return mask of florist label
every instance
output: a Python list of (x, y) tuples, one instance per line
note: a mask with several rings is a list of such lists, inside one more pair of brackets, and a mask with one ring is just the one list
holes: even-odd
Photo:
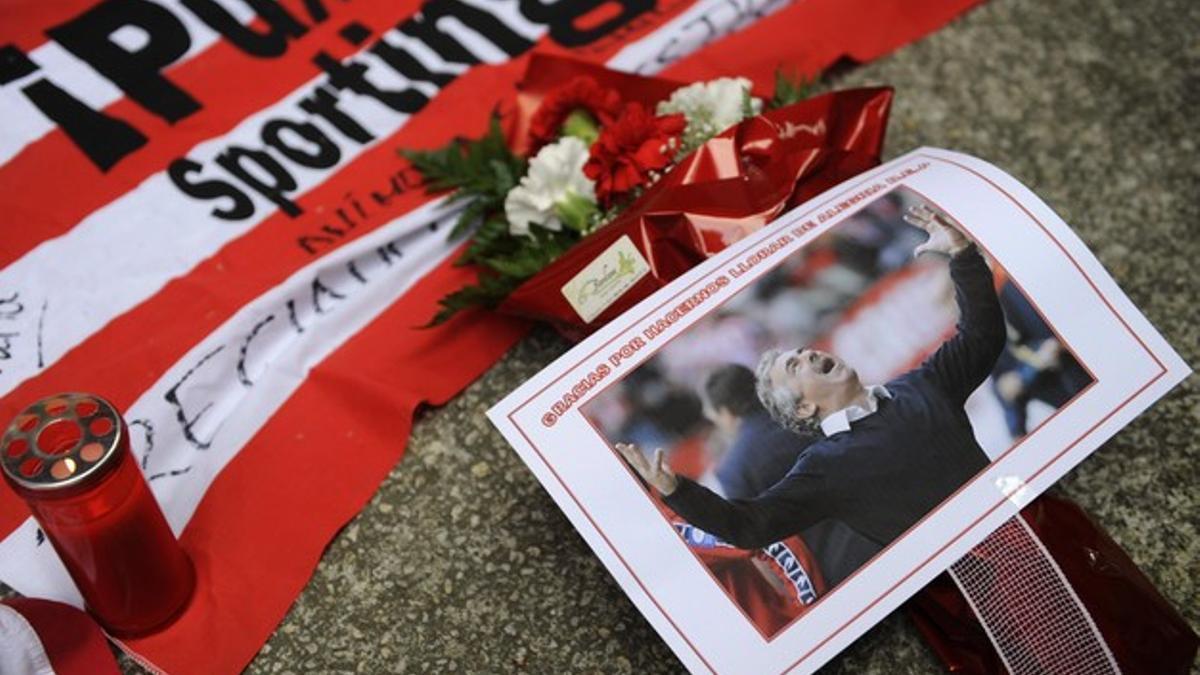
[(584, 322), (590, 322), (600, 314), (650, 271), (649, 265), (627, 235), (617, 240), (578, 274), (562, 287), (562, 293)]

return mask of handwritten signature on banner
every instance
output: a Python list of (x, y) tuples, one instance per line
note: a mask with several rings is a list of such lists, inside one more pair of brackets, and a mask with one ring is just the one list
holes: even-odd
[[(375, 185), (366, 186), (346, 193), (340, 201), (328, 206), (319, 206), (315, 209), (318, 222), (296, 238), (298, 246), (307, 253), (314, 255), (333, 247), (348, 237), (355, 229), (368, 224), (378, 209), (385, 209), (403, 195), (414, 190), (423, 189), (423, 178), (412, 166), (406, 166)], [(326, 215), (331, 209), (333, 214)]]
[[(20, 299), (20, 291), (10, 293), (7, 297), (0, 297), (0, 375), (4, 372), (3, 363), (15, 357), (15, 351), (18, 347), (17, 341), (21, 338), (23, 328), (20, 323), (25, 312), (25, 305)], [(34, 334), (37, 369), (45, 366), (44, 347), (45, 318), (49, 307), (49, 300), (43, 300), (36, 319)]]

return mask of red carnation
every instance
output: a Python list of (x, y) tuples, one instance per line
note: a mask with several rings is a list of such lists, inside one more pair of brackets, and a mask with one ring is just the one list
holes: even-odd
[(550, 91), (545, 97), (531, 120), (530, 139), (533, 153), (542, 146), (556, 139), (559, 135), (560, 128), (569, 115), (576, 110), (587, 111), (600, 125), (607, 125), (614, 120), (620, 109), (620, 96), (615, 90), (602, 87), (590, 76), (577, 76), (565, 84)]
[(651, 182), (651, 172), (660, 171), (670, 164), (679, 145), (679, 138), (686, 126), (686, 118), (681, 114), (655, 116), (644, 106), (638, 103), (627, 103), (617, 120), (605, 126), (596, 142), (591, 147), (589, 159), (584, 167), (584, 174), (596, 182), (596, 194), (601, 204), (609, 204), (613, 198), (627, 194), (634, 188)]

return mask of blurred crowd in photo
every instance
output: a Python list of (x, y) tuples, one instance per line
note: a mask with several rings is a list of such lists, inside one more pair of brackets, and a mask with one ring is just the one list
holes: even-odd
[[(755, 456), (752, 439), (771, 423), (754, 394), (753, 371), (763, 351), (807, 345), (836, 354), (855, 368), (864, 384), (882, 384), (918, 365), (954, 332), (957, 313), (946, 260), (931, 256), (913, 257), (913, 249), (926, 239), (924, 232), (903, 222), (904, 210), (920, 202), (919, 196), (903, 188), (886, 193), (787, 259), (664, 346), (655, 355), (583, 407), (584, 411), (610, 443), (634, 443), (648, 454), (662, 447), (672, 468), (730, 498), (753, 497), (795, 458)], [(1054, 335), (1035, 308), (1004, 272), (991, 261), (1008, 328), (1008, 344), (989, 380), (969, 399), (966, 408), (982, 448), (994, 459), (1088, 385), (1092, 379)], [(799, 439), (796, 456), (809, 441)]]

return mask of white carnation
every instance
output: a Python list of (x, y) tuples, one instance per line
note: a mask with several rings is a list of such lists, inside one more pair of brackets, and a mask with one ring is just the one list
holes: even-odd
[(504, 207), (511, 235), (528, 237), (531, 225), (537, 225), (553, 231), (561, 230), (563, 225), (556, 213), (555, 206), (563, 202), (572, 194), (595, 203), (594, 183), (583, 174), (583, 167), (589, 157), (589, 148), (580, 138), (566, 136), (554, 143), (544, 146), (530, 162), (527, 173), (513, 189), (507, 194)]
[(660, 115), (682, 113), (687, 119), (687, 136), (707, 139), (742, 121), (746, 116), (748, 100), (751, 114), (758, 115), (762, 109), (762, 100), (750, 96), (751, 82), (745, 78), (719, 78), (706, 82), (699, 82), (680, 88), (673, 92), (669, 99), (658, 104), (657, 111)]

